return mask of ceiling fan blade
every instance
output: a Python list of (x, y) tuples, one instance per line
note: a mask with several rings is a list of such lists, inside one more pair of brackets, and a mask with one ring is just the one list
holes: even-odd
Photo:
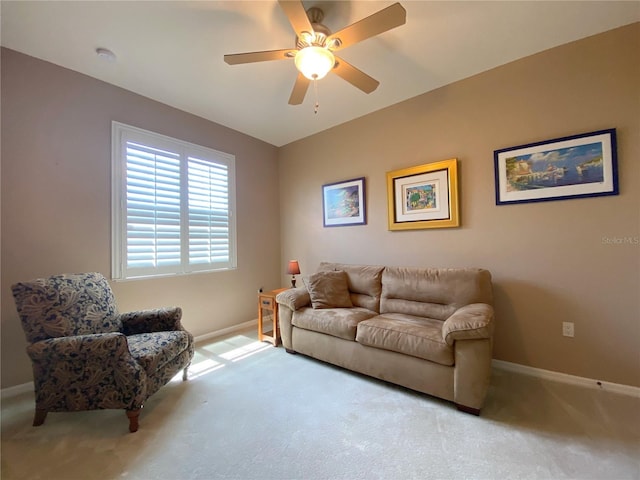
[(279, 0), (278, 2), (281, 8), (282, 8), (295, 32), (300, 38), (302, 32), (313, 33), (313, 29), (303, 5), (300, 0)]
[(277, 50), (232, 54), (224, 55), (224, 60), (227, 64), (232, 65), (249, 63), (266, 61), (279, 60), (290, 58), (293, 58), (286, 54), (293, 52), (294, 57), (297, 50), (293, 49), (280, 49), (282, 50)]
[(298, 75), (295, 83), (288, 103), (291, 105), (298, 105), (302, 103), (307, 91), (310, 84), (310, 80), (305, 77), (302, 73), (298, 73)]
[(341, 41), (335, 46), (330, 49), (336, 51), (392, 29), (406, 23), (406, 11), (399, 2), (392, 5), (348, 26), (337, 32), (331, 35), (327, 39), (327, 43), (330, 44), (331, 40), (338, 39)]
[(336, 57), (336, 66), (334, 67), (333, 72), (357, 88), (368, 94), (374, 91), (378, 87), (379, 82), (340, 58)]

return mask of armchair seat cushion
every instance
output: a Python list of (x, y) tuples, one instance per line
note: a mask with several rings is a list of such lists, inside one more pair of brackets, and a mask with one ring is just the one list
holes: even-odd
[(394, 351), (431, 361), (443, 365), (450, 366), (454, 365), (454, 349), (445, 342), (442, 336), (442, 321), (428, 318), (395, 313), (389, 313), (380, 315), (360, 323), (357, 329), (356, 341), (364, 345)]
[(129, 350), (132, 356), (144, 369), (147, 374), (152, 375), (186, 350), (187, 350), (190, 344), (190, 339), (189, 334), (185, 331), (164, 331), (162, 332), (144, 333), (131, 335), (127, 337)]

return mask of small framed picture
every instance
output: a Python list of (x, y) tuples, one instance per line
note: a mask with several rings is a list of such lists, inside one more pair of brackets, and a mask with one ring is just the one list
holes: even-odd
[(324, 185), (322, 187), (324, 226), (327, 227), (339, 226), (360, 225), (366, 224), (365, 189), (365, 177), (353, 179)]
[(604, 130), (496, 150), (494, 156), (496, 204), (501, 205), (516, 203), (537, 202), (619, 194), (618, 183), (616, 137), (615, 129)]
[(457, 158), (441, 161), (393, 171), (387, 173), (388, 223), (388, 230), (422, 229), (455, 227), (459, 226), (457, 168)]

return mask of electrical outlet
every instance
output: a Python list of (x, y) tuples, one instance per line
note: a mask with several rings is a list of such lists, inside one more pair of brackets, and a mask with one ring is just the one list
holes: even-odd
[(562, 322), (562, 332), (563, 336), (570, 337), (574, 337), (574, 323), (572, 322)]

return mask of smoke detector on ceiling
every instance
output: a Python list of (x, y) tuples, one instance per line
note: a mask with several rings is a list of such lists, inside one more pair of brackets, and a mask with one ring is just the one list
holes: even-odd
[(105, 60), (109, 62), (115, 62), (116, 58), (115, 54), (111, 51), (105, 48), (96, 48), (96, 51), (95, 49), (97, 55), (100, 59)]

